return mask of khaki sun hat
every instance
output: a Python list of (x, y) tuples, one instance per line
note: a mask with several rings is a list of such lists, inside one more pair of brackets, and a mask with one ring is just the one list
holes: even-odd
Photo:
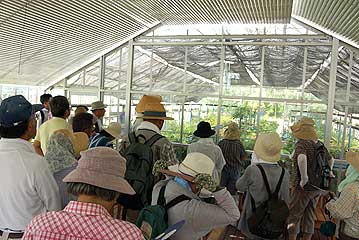
[(299, 139), (306, 140), (311, 140), (316, 141), (318, 138), (316, 131), (314, 127), (314, 121), (310, 118), (302, 118), (302, 119), (292, 126), (291, 127), (292, 132), (293, 136)]
[(349, 151), (349, 152), (346, 153), (346, 161), (354, 168), (359, 172), (359, 153), (357, 153)]
[(125, 179), (124, 177), (126, 170), (126, 160), (116, 151), (110, 148), (106, 147), (96, 147), (90, 149), (86, 151), (81, 152), (81, 158), (79, 159), (77, 167), (63, 179), (63, 182), (73, 182), (84, 183), (121, 193), (129, 194), (131, 195), (135, 194), (135, 191)]
[(74, 133), (66, 129), (60, 129), (56, 131), (53, 133), (61, 133), (63, 134), (70, 139), (73, 145), (76, 157), (80, 156), (80, 152), (85, 150), (88, 149), (89, 143), (89, 139), (86, 133), (82, 132), (78, 132)]
[(148, 104), (147, 104), (144, 110), (143, 117), (141, 118), (146, 119), (154, 119), (171, 120), (175, 120), (171, 117), (167, 117), (166, 115), (166, 111), (162, 103), (150, 103)]
[(229, 122), (228, 128), (225, 130), (224, 135), (224, 139), (233, 140), (240, 140), (242, 132), (237, 123), (233, 122), (231, 122), (230, 124)]
[(257, 157), (265, 161), (271, 162), (275, 162), (279, 161), (281, 155), (280, 150), (281, 152), (282, 143), (281, 139), (277, 133), (267, 133), (263, 134), (260, 134), (257, 139), (254, 147), (254, 151)]
[(138, 113), (143, 113), (145, 110), (146, 105), (150, 103), (161, 103), (162, 99), (162, 97), (158, 95), (143, 95), (142, 97), (136, 106), (135, 111)]
[(108, 127), (103, 129), (116, 139), (120, 139), (121, 137), (121, 127), (120, 123), (116, 122), (111, 122), (108, 126)]
[(100, 109), (105, 109), (107, 106), (101, 101), (96, 101), (92, 103), (91, 104), (91, 111), (97, 110)]
[(89, 145), (89, 138), (87, 134), (83, 132), (76, 132), (74, 133), (73, 134), (74, 142), (74, 147), (75, 153), (77, 157), (80, 156), (80, 152), (88, 149)]
[(168, 170), (161, 170), (163, 173), (168, 175), (175, 176), (179, 176), (185, 179), (185, 180), (192, 181), (194, 177), (198, 174), (203, 173), (208, 174), (213, 177), (213, 173), (215, 166), (214, 162), (208, 157), (205, 155), (201, 153), (195, 152), (187, 154), (187, 155), (183, 161), (179, 164), (173, 165), (168, 167)]

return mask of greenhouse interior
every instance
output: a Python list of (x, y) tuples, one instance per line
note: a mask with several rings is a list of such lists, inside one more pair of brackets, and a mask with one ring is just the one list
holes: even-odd
[(105, 126), (112, 122), (120, 122), (123, 136), (127, 134), (136, 117), (135, 108), (142, 95), (160, 95), (167, 112), (175, 120), (165, 122), (162, 132), (174, 145), (177, 158), (181, 161), (186, 157), (186, 147), (197, 139), (192, 135), (200, 121), (207, 121), (217, 130), (213, 138), (217, 144), (223, 137), (223, 132), (231, 121), (237, 122), (242, 131), (241, 140), (247, 152), (252, 152), (257, 137), (260, 133), (277, 132), (283, 141), (280, 160), (284, 165), (288, 164), (295, 142), (290, 127), (303, 117), (313, 118), (320, 139), (335, 159), (333, 189), (337, 188), (347, 166), (344, 155), (348, 151), (359, 151), (359, 3), (355, 0), (336, 1), (316, 0), (304, 0), (184, 1), (123, 0), (113, 1), (56, 1), (6, 0), (0, 2), (0, 92), (1, 100), (20, 93), (33, 104), (39, 103), (40, 94), (64, 95), (69, 99), (73, 111), (79, 105), (89, 106), (93, 101), (101, 100), (107, 105), (106, 114), (103, 120)]

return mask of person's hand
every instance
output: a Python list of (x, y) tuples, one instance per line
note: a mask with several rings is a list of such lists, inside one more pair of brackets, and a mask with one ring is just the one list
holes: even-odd
[(336, 177), (333, 172), (332, 169), (329, 173), (329, 177), (331, 178), (335, 178)]
[(301, 178), (300, 185), (302, 188), (308, 183), (308, 178), (303, 178), (302, 180)]
[(327, 194), (323, 196), (326, 203), (333, 199), (334, 199), (335, 195), (333, 192), (327, 192)]

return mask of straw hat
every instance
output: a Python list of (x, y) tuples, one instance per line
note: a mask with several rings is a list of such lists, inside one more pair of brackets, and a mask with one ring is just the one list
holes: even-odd
[(168, 167), (168, 170), (161, 170), (162, 173), (172, 176), (179, 176), (185, 179), (185, 180), (192, 181), (197, 174), (203, 173), (208, 174), (211, 176), (213, 175), (213, 171), (215, 167), (214, 163), (210, 158), (205, 155), (201, 153), (195, 152), (191, 153), (189, 153), (182, 162), (182, 163), (174, 165)]
[(145, 107), (142, 119), (154, 119), (171, 120), (175, 120), (171, 117), (167, 117), (166, 115), (166, 111), (162, 103), (148, 103)]
[(242, 132), (237, 123), (233, 122), (231, 122), (228, 126), (224, 133), (224, 139), (233, 140), (240, 140), (241, 134)]
[(76, 157), (80, 156), (80, 152), (84, 150), (88, 149), (89, 143), (89, 139), (86, 133), (82, 132), (78, 132), (74, 133), (66, 129), (60, 129), (56, 131), (53, 133), (61, 133), (63, 134), (70, 139), (73, 145)]
[(88, 110), (89, 109), (85, 106), (78, 106), (75, 111), (75, 116), (81, 113), (86, 113)]
[(312, 119), (308, 118), (302, 118), (301, 120), (292, 126), (291, 127), (292, 132), (293, 136), (299, 139), (306, 140), (311, 140), (316, 141), (318, 138), (316, 131), (314, 127), (314, 122)]
[(271, 162), (275, 162), (279, 161), (281, 155), (280, 153), (282, 145), (282, 143), (281, 139), (277, 133), (266, 133), (258, 136), (254, 147), (254, 151), (256, 155), (259, 158), (265, 161)]
[(91, 111), (97, 110), (100, 109), (105, 109), (107, 106), (101, 101), (96, 101), (92, 103), (91, 104)]
[(116, 122), (111, 122), (108, 126), (108, 127), (103, 129), (116, 139), (120, 139), (121, 137), (121, 127), (120, 123)]
[(81, 152), (81, 157), (78, 162), (78, 165), (75, 170), (68, 174), (63, 180), (63, 182), (73, 182), (84, 183), (122, 193), (129, 194), (133, 195), (135, 192), (128, 182), (124, 178), (126, 170), (126, 160), (116, 151), (110, 148), (106, 147), (95, 147), (97, 148), (92, 148), (86, 151)]
[(196, 137), (205, 138), (207, 138), (213, 136), (216, 132), (216, 131), (212, 129), (210, 123), (208, 122), (202, 121), (198, 123), (197, 128), (193, 133)]
[(135, 111), (138, 113), (143, 113), (145, 110), (146, 105), (150, 103), (161, 103), (162, 99), (162, 97), (158, 95), (143, 95), (142, 97), (136, 106)]
[(87, 134), (83, 132), (75, 132), (77, 133), (73, 133), (74, 143), (73, 141), (75, 153), (76, 156), (80, 156), (80, 152), (88, 149), (89, 143), (89, 139)]
[(354, 168), (359, 172), (359, 153), (351, 152), (350, 151), (346, 153), (346, 161)]

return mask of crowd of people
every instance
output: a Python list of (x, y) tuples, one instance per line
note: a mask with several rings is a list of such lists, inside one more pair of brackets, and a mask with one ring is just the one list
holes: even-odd
[[(101, 101), (92, 102), (90, 112), (88, 106), (78, 106), (74, 115), (70, 117), (72, 111), (67, 97), (44, 94), (39, 98), (44, 107), (35, 113), (31, 104), (21, 94), (2, 100), (0, 107), (0, 180), (0, 239), (154, 239), (156, 231), (159, 227), (147, 220), (144, 210), (150, 206), (158, 210), (161, 205), (166, 213), (162, 216), (152, 214), (157, 217), (163, 217), (168, 227), (184, 220), (183, 226), (170, 238), (176, 240), (205, 239), (212, 230), (228, 226), (236, 227), (247, 239), (297, 239), (298, 235), (305, 239), (312, 239), (315, 226), (315, 208), (321, 195), (328, 203), (324, 206), (337, 221), (336, 235), (341, 239), (359, 239), (359, 153), (347, 152), (348, 167), (345, 178), (338, 187), (339, 198), (327, 191), (329, 180), (335, 177), (333, 171), (334, 160), (318, 138), (313, 119), (303, 118), (290, 128), (297, 141), (291, 157), (293, 165), (291, 173), (280, 165), (282, 141), (277, 133), (262, 133), (257, 138), (249, 164), (246, 168), (249, 155), (241, 141), (241, 129), (234, 121), (225, 128), (223, 139), (217, 144), (212, 140), (216, 132), (207, 121), (199, 122), (193, 134), (198, 140), (188, 146), (186, 158), (181, 163), (177, 160), (173, 145), (161, 132), (165, 120), (174, 120), (167, 115), (160, 96), (143, 95), (136, 107), (136, 119), (127, 135), (121, 134), (121, 125), (117, 122), (111, 122), (106, 126), (102, 125), (107, 106)], [(241, 192), (245, 193), (243, 207), (240, 214), (237, 194)], [(121, 140), (121, 149), (115, 150), (113, 140)], [(122, 210), (122, 214), (115, 213)]]

